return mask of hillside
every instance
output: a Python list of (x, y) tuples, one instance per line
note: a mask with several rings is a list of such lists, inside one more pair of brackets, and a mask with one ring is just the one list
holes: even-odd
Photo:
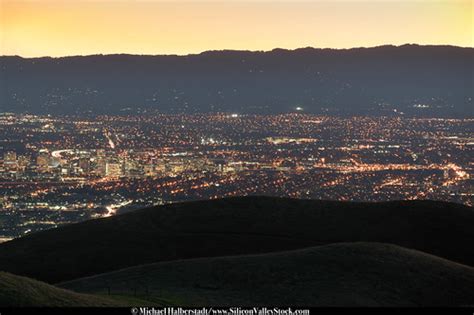
[(0, 270), (30, 277), (52, 283), (69, 280), (137, 265), (179, 259), (273, 252), (340, 242), (380, 242), (394, 244), (418, 250), (474, 267), (473, 245), (474, 241), (474, 210), (466, 206), (441, 202), (413, 201), (378, 203), (352, 203), (260, 197), (242, 197), (217, 200), (182, 203), (144, 209), (108, 218), (93, 220), (32, 234), (0, 245)]
[(118, 306), (126, 306), (122, 302), (107, 298), (77, 293), (63, 289), (55, 287), (51, 285), (24, 277), (17, 276), (4, 272), (0, 272), (0, 307), (29, 307), (38, 306), (61, 307), (67, 307)]
[[(213, 112), (217, 111), (247, 113), (278, 113), (292, 111), (298, 106), (310, 113), (355, 114), (393, 114), (393, 109), (410, 114), (430, 116), (472, 116), (474, 83), (473, 79), (474, 49), (449, 46), (432, 46), (405, 45), (347, 49), (323, 49), (305, 48), (293, 50), (276, 49), (271, 51), (210, 51), (195, 55), (177, 56), (103, 55), (57, 58), (42, 58), (0, 57), (0, 111), (25, 112), (44, 114), (118, 114), (141, 113), (153, 111), (179, 113)], [(421, 110), (415, 104), (428, 105)]]
[(135, 267), (61, 284), (64, 288), (90, 293), (102, 292), (107, 285), (114, 293), (129, 294), (136, 288), (139, 292), (153, 296), (170, 296), (179, 297), (181, 303), (188, 305), (249, 306), (262, 305), (349, 306), (449, 306), (474, 305), (474, 268), (458, 264), (413, 250), (408, 250), (397, 246), (377, 243), (341, 243), (299, 250), (262, 255), (194, 259), (159, 263)]

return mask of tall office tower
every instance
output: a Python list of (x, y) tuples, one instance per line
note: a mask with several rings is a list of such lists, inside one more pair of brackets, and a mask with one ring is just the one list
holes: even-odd
[(16, 171), (18, 167), (17, 161), (17, 157), (16, 152), (12, 151), (7, 151), (9, 152), (5, 152), (4, 157), (4, 168), (6, 172)]
[(37, 157), (36, 163), (37, 165), (37, 171), (41, 173), (45, 173), (49, 171), (49, 167), (50, 161), (51, 160), (49, 152), (46, 150), (40, 150), (39, 154)]
[(122, 171), (122, 165), (119, 163), (112, 163), (108, 162), (110, 163), (106, 163), (106, 176), (117, 177), (121, 176), (123, 174)]
[(103, 157), (98, 157), (94, 159), (93, 168), (93, 174), (97, 176), (105, 176), (106, 174), (106, 159)]
[(24, 172), (30, 165), (31, 159), (30, 161), (30, 156), (24, 155), (20, 155), (22, 156), (18, 156), (17, 161), (19, 171)]

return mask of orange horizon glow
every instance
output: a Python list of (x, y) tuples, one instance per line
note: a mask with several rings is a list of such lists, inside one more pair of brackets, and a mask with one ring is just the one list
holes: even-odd
[(0, 0), (0, 55), (19, 55), (24, 57), (84, 55), (125, 53), (130, 54), (190, 54), (210, 50), (234, 49), (239, 50), (271, 50), (275, 48), (293, 49), (302, 47), (333, 48), (371, 47), (389, 44), (398, 45), (413, 43), (425, 45), (450, 45), (466, 47), (473, 47), (473, 0), (457, 0), (433, 1), (429, 0), (405, 1), (376, 0), (368, 1), (349, 0), (341, 1), (303, 1), (299, 2), (283, 1), (185, 1), (81, 0), (77, 1), (55, 0)]

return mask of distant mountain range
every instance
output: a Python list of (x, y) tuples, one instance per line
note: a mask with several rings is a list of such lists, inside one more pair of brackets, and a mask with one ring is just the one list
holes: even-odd
[(334, 114), (376, 114), (436, 116), (474, 117), (473, 91), (474, 49), (449, 46), (432, 46), (404, 45), (335, 50), (307, 48), (292, 50), (277, 49), (267, 52), (233, 51), (210, 51), (195, 55), (179, 56), (100, 55), (57, 58), (24, 58), (13, 56), (0, 56), (0, 112), (24, 112), (50, 114), (66, 114), (143, 113), (153, 111), (177, 113), (212, 112), (263, 113), (295, 112), (296, 108), (311, 113)]
[[(428, 201), (407, 201), (376, 203), (357, 203), (261, 197), (256, 196), (174, 204), (138, 210), (108, 218), (87, 221), (32, 234), (0, 245), (0, 270), (9, 273), (0, 273), (0, 306), (154, 305), (216, 305), (391, 306), (474, 306), (474, 229), (474, 209), (463, 205)], [(14, 275), (31, 277), (55, 285), (51, 285)]]

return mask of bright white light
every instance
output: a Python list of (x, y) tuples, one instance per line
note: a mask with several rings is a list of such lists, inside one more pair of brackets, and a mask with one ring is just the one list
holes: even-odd
[(296, 110), (299, 111), (303, 111), (303, 108), (301, 107), (296, 107)]

